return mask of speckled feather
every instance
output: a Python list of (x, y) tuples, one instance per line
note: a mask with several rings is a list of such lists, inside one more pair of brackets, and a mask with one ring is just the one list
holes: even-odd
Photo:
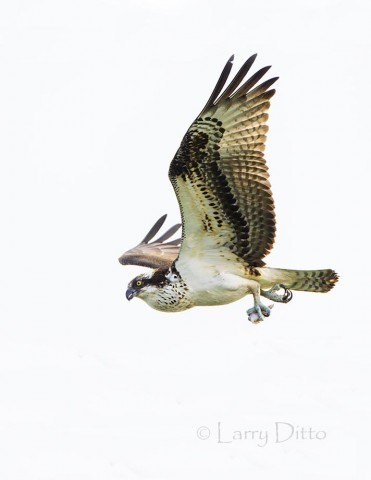
[(217, 98), (227, 80), (227, 74), (230, 70), (231, 59), (227, 64), (210, 99), (201, 113), (188, 130), (170, 166), (169, 175), (179, 201), (182, 215), (183, 235), (180, 257), (198, 237), (209, 250), (214, 246), (220, 253), (227, 248), (236, 260), (242, 262), (247, 266), (264, 266), (263, 258), (273, 246), (275, 234), (275, 222), (274, 205), (268, 178), (268, 171), (263, 154), (266, 139), (269, 102), (275, 91), (268, 89), (278, 78), (271, 79), (252, 89), (269, 68), (261, 69), (240, 87), (241, 82), (255, 59), (253, 55), (244, 65), (223, 93)]

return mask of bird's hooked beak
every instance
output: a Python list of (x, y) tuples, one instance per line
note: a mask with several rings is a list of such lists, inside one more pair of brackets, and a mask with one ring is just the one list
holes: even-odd
[(137, 295), (138, 291), (132, 288), (128, 288), (126, 291), (126, 296), (127, 300), (129, 300), (130, 301), (133, 297)]

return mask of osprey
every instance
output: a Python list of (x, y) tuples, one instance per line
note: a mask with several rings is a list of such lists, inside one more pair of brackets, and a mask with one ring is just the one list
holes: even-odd
[(267, 306), (260, 301), (261, 296), (275, 302), (288, 303), (292, 297), (291, 290), (314, 292), (328, 292), (339, 278), (332, 269), (312, 270), (291, 270), (266, 267), (263, 259), (272, 248), (275, 236), (275, 214), (267, 167), (263, 155), (266, 137), (269, 102), (276, 90), (270, 88), (279, 77), (272, 78), (258, 84), (270, 67), (263, 68), (244, 81), (256, 57), (254, 54), (245, 62), (236, 75), (223, 91), (232, 67), (233, 56), (228, 60), (208, 101), (186, 133), (170, 165), (169, 174), (180, 208), (182, 223), (182, 238), (166, 242), (181, 225), (176, 225), (156, 240), (151, 242), (165, 221), (166, 215), (160, 218), (139, 245), (123, 254), (119, 259), (121, 264), (141, 265), (152, 269), (151, 273), (139, 275), (129, 283), (126, 293), (127, 300), (138, 297), (157, 310), (172, 312), (185, 310), (195, 306), (206, 306), (227, 304), (238, 300), (249, 294), (253, 294), (254, 306), (247, 311), (249, 321), (258, 322), (269, 316), (273, 305)]

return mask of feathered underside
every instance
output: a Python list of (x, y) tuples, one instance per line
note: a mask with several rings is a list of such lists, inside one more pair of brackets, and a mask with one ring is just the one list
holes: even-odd
[(227, 250), (230, 258), (249, 266), (264, 266), (263, 258), (273, 246), (275, 235), (275, 220), (274, 205), (268, 178), (268, 171), (263, 154), (266, 139), (269, 102), (275, 91), (269, 87), (278, 79), (274, 77), (254, 87), (270, 67), (263, 68), (242, 83), (257, 56), (253, 55), (245, 63), (227, 87), (221, 92), (227, 81), (232, 65), (233, 57), (228, 61), (211, 96), (200, 114), (188, 130), (170, 166), (169, 175), (179, 202), (182, 216), (183, 238), (179, 259), (183, 256), (183, 260), (195, 253), (195, 249), (222, 252)]
[(166, 220), (167, 215), (163, 215), (153, 226), (140, 243), (135, 247), (129, 250), (119, 257), (119, 262), (123, 265), (137, 265), (157, 269), (162, 268), (160, 269), (168, 268), (178, 256), (181, 240), (180, 238), (167, 242), (181, 226), (181, 224), (176, 224), (155, 240), (151, 242), (153, 238), (158, 232)]

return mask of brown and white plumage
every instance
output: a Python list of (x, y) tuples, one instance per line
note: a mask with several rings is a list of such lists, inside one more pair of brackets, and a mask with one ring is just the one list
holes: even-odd
[(182, 224), (176, 224), (155, 240), (151, 242), (153, 238), (160, 230), (166, 219), (167, 215), (163, 215), (153, 226), (140, 243), (120, 256), (118, 261), (123, 265), (138, 265), (155, 269), (160, 268), (168, 268), (177, 257), (179, 252), (179, 246), (181, 242), (181, 238), (166, 242), (170, 238), (178, 231)]
[(199, 116), (188, 130), (170, 166), (169, 175), (181, 208), (183, 228), (183, 239), (180, 256), (192, 247), (194, 239), (202, 238), (206, 248), (214, 249), (217, 243), (219, 251), (226, 250), (225, 254), (248, 266), (264, 266), (262, 259), (269, 251), (273, 245), (275, 233), (275, 222), (274, 205), (268, 177), (268, 171), (263, 154), (265, 146), (269, 101), (276, 91), (268, 88), (278, 79), (273, 78), (252, 89), (269, 67), (262, 69), (239, 87), (239, 84), (250, 68), (256, 55), (247, 60), (231, 83), (219, 98), (217, 96), (227, 79), (225, 72), (229, 72), (232, 59), (228, 61), (214, 92)]
[[(148, 236), (136, 247), (119, 258), (121, 263), (139, 264), (157, 269), (154, 275), (159, 286), (152, 284), (135, 289), (134, 280), (129, 286), (129, 298), (136, 294), (158, 309), (177, 311), (197, 305), (217, 305), (234, 301), (249, 293), (254, 295), (254, 308), (248, 311), (251, 320), (261, 320), (269, 314), (269, 309), (260, 303), (260, 293), (274, 301), (288, 302), (292, 295), (287, 293), (289, 288), (312, 291), (328, 291), (338, 279), (334, 270), (301, 271), (266, 268), (263, 260), (274, 244), (276, 228), (274, 206), (268, 172), (264, 156), (269, 105), (275, 90), (271, 88), (277, 77), (259, 83), (270, 67), (262, 68), (245, 81), (245, 77), (253, 65), (256, 54), (245, 62), (231, 82), (225, 86), (232, 67), (233, 56), (229, 59), (206, 105), (187, 131), (175, 156), (170, 165), (169, 176), (177, 197), (182, 217), (182, 239), (179, 252), (176, 257), (179, 242), (162, 243), (171, 236), (166, 234), (152, 244), (147, 244), (162, 225), (164, 218), (159, 220), (160, 226), (156, 224)], [(156, 303), (155, 296), (169, 291), (179, 297), (175, 303), (165, 308)], [(286, 290), (282, 296), (277, 293), (280, 286)], [(261, 288), (271, 288), (263, 292)]]

